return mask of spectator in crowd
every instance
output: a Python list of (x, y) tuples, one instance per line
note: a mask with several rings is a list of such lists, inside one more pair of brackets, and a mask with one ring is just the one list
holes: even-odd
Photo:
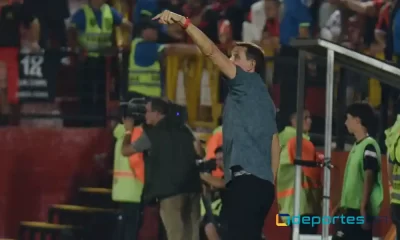
[(65, 24), (65, 20), (70, 17), (68, 2), (67, 0), (60, 0), (56, 1), (52, 0), (24, 0), (24, 4), (26, 4), (31, 10), (35, 16), (37, 16), (41, 26), (40, 31), (40, 46), (43, 48), (47, 48), (51, 46), (50, 41), (55, 39), (57, 47), (66, 46), (67, 42), (66, 28)]
[(229, 55), (231, 51), (234, 47), (235, 46), (235, 42), (233, 39), (231, 22), (230, 24), (229, 20), (221, 20), (219, 23), (219, 43), (220, 41), (219, 47), (221, 50), (223, 52), (228, 55)]
[[(183, 15), (189, 18), (193, 24), (203, 31), (214, 43), (219, 43), (218, 32), (218, 28), (219, 14), (213, 10), (212, 5), (207, 5), (207, 0), (188, 0), (186, 4), (183, 5), (182, 11)], [(192, 44), (192, 40), (187, 36), (187, 42)]]
[(327, 40), (334, 42), (338, 42), (341, 34), (341, 14), (340, 10), (337, 10), (332, 13), (324, 24), (321, 28), (320, 33), (320, 37)]
[[(380, 9), (383, 5), (383, 0), (371, 0), (367, 1), (349, 0), (341, 0), (342, 7), (357, 13), (357, 20), (360, 23), (358, 27), (360, 30), (363, 37), (364, 43), (369, 48), (371, 44), (375, 42), (374, 35), (374, 30), (378, 17)], [(345, 9), (342, 9), (342, 21), (344, 18), (344, 22), (342, 22), (342, 29), (348, 30), (347, 26), (349, 18), (347, 13)]]
[(246, 21), (243, 22), (243, 30), (242, 37), (243, 41), (249, 42), (260, 43), (262, 40), (262, 35), (266, 26), (268, 21), (270, 25), (272, 21), (278, 23), (279, 23), (279, 15), (280, 17), (279, 10), (280, 4), (278, 0), (261, 0), (251, 5), (251, 10)]
[[(81, 113), (85, 115), (92, 115), (104, 117), (106, 113), (106, 73), (107, 67), (104, 55), (108, 52), (113, 45), (113, 31), (115, 26), (120, 26), (130, 32), (133, 25), (112, 7), (105, 3), (105, 0), (90, 0), (88, 5), (83, 5), (78, 11), (73, 14), (69, 31), (69, 37), (70, 45), (74, 50), (78, 47), (83, 50), (88, 52), (86, 57), (80, 61), (80, 78), (78, 83), (80, 88), (81, 108)], [(97, 122), (93, 121), (83, 124), (91, 126), (92, 124), (104, 126), (105, 122), (102, 120)]]
[[(266, 57), (271, 57), (275, 55), (279, 49), (280, 46), (279, 41), (279, 33), (280, 11), (279, 11), (281, 3), (277, 0), (263, 0), (257, 2), (252, 5), (250, 14), (249, 15), (247, 21), (243, 22), (243, 40), (247, 42), (253, 42), (260, 45), (263, 49)], [(267, 66), (266, 79), (268, 86), (272, 85), (273, 77), (273, 68), (274, 66), (270, 61)]]
[[(298, 55), (298, 50), (290, 46), (290, 40), (294, 38), (307, 38), (311, 37), (310, 30), (312, 19), (310, 9), (311, 1), (295, 0), (284, 0), (284, 10), (281, 22), (280, 23), (280, 42), (281, 46), (279, 56), (283, 58), (292, 58), (297, 59)], [(290, 63), (290, 64), (282, 62), (275, 64), (274, 77), (274, 81), (279, 81), (280, 85), (280, 106), (279, 106), (281, 117), (284, 119), (290, 119), (290, 114), (293, 110), (292, 107), (296, 105), (297, 97), (297, 64), (295, 63)]]
[(134, 97), (162, 97), (162, 64), (160, 64), (162, 60), (162, 52), (165, 46), (157, 43), (158, 33), (158, 24), (150, 19), (144, 20), (142, 17), (142, 21), (138, 24), (140, 36), (133, 39), (131, 46), (131, 53), (129, 59), (129, 71), (127, 91), (128, 95), (126, 99), (130, 99)]
[(375, 27), (375, 39), (378, 45), (379, 44), (383, 50), (386, 46), (386, 38), (390, 21), (390, 17), (392, 10), (392, 6), (393, 8), (392, 2), (386, 2), (382, 7), (379, 12), (378, 20)]
[(243, 10), (237, 3), (237, 1), (233, 0), (216, 0), (211, 6), (212, 10), (219, 13), (219, 19), (224, 20), (228, 20), (231, 26), (231, 28), (233, 40), (237, 41), (241, 41), (242, 39), (242, 27), (244, 19), (245, 12)]
[(318, 16), (319, 21), (317, 22), (319, 22), (318, 27), (319, 25), (319, 29), (326, 27), (328, 19), (331, 19), (331, 15), (337, 10), (337, 5), (335, 4), (335, 0), (324, 0), (321, 5), (319, 9), (319, 18)]
[(190, 130), (183, 124), (176, 124), (174, 120), (176, 112), (171, 115), (168, 103), (158, 98), (154, 98), (146, 104), (146, 124), (152, 127), (145, 128), (139, 139), (132, 143), (130, 135), (133, 127), (128, 121), (125, 121), (126, 136), (121, 150), (124, 156), (128, 156), (140, 152), (148, 152), (144, 155), (145, 169), (145, 185), (143, 195), (143, 200), (145, 203), (158, 199), (160, 203), (160, 213), (162, 221), (165, 227), (168, 239), (185, 240), (199, 240), (200, 218), (200, 190), (201, 186), (200, 179), (195, 162), (198, 156), (202, 157), (203, 153)]
[(1, 9), (0, 22), (0, 33), (2, 37), (0, 39), (0, 47), (20, 47), (21, 35), (20, 29), (21, 23), (25, 28), (30, 30), (29, 37), (30, 49), (35, 51), (40, 48), (38, 43), (39, 39), (40, 27), (39, 23), (36, 17), (29, 7), (29, 6), (25, 4), (18, 0), (13, 0), (9, 5), (7, 0), (1, 0), (0, 5)]
[[(28, 30), (28, 48), (34, 52), (40, 49), (38, 42), (40, 25), (38, 21), (27, 6), (16, 0), (11, 1), (5, 0), (0, 0), (0, 63), (2, 70), (0, 85), (0, 114), (9, 114), (12, 107), (10, 104), (14, 104), (18, 102), (18, 97), (17, 95), (18, 87), (19, 65), (18, 60), (19, 48), (21, 45), (21, 25)], [(1, 121), (7, 122), (5, 116)]]

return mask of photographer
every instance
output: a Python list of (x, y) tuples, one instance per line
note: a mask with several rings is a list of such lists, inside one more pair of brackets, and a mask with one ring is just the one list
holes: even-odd
[(168, 103), (163, 100), (158, 98), (154, 98), (145, 105), (146, 111), (145, 117), (147, 126), (143, 127), (143, 132), (140, 138), (132, 143), (130, 135), (132, 131), (132, 126), (129, 121), (124, 121), (125, 129), (126, 130), (123, 144), (121, 151), (124, 156), (129, 156), (138, 152), (145, 152), (144, 156), (145, 168), (145, 184), (142, 198), (144, 202), (148, 202), (156, 200), (160, 203), (160, 215), (166, 230), (167, 238), (171, 240), (199, 240), (200, 210), (200, 196), (201, 184), (195, 160), (196, 160), (202, 152), (197, 142), (191, 132), (177, 116), (181, 116), (181, 112), (175, 112), (176, 105)]
[[(223, 175), (213, 174), (217, 172), (223, 171), (223, 154), (222, 147), (218, 147), (215, 151), (215, 159), (211, 159), (202, 164), (206, 165), (203, 167), (204, 171), (200, 173), (200, 177), (207, 186), (205, 186), (205, 189), (210, 189), (213, 196), (211, 205), (212, 213), (207, 213), (213, 215), (212, 218), (206, 213), (203, 219), (204, 228), (205, 234), (208, 240), (219, 240), (221, 233), (220, 233), (223, 214), (222, 210), (224, 201), (223, 197), (224, 193), (225, 183), (223, 179)], [(208, 194), (207, 190), (204, 194)]]
[[(143, 155), (142, 153), (134, 154), (128, 158), (123, 156), (120, 151), (125, 134), (125, 128), (121, 121), (121, 116), (119, 116), (119, 122), (112, 122), (114, 136), (116, 140), (114, 156), (113, 181), (112, 194), (112, 200), (118, 203), (119, 209), (118, 222), (117, 227), (115, 230), (115, 239), (122, 240), (136, 240), (139, 226), (139, 217), (141, 209), (140, 205), (141, 194), (142, 196), (144, 170)], [(134, 125), (130, 140), (134, 141), (139, 138), (143, 131), (141, 125), (144, 120), (144, 112), (139, 109), (123, 106), (121, 109), (121, 114), (124, 121), (131, 121), (130, 125)]]

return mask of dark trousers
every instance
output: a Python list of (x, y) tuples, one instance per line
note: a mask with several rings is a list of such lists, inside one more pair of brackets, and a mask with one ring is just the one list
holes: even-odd
[(138, 239), (139, 222), (141, 211), (141, 205), (138, 203), (121, 203), (120, 206), (120, 212), (118, 216), (117, 221), (116, 231), (114, 236), (114, 240), (134, 240)]
[(396, 226), (396, 234), (397, 238), (400, 238), (400, 204), (391, 204), (391, 216), (393, 224)]
[(265, 219), (274, 200), (275, 192), (275, 187), (271, 182), (264, 180), (252, 175), (244, 175), (233, 178), (227, 187), (226, 194), (226, 204), (224, 201), (224, 219), (222, 219), (223, 237), (224, 240), (260, 240)]
[[(335, 228), (334, 235), (331, 240), (372, 240), (373, 237), (372, 230), (373, 219), (367, 219), (370, 225), (370, 229), (366, 230), (363, 229), (361, 224), (341, 224), (339, 221), (335, 223)], [(361, 210), (355, 209), (345, 209), (345, 210), (342, 214), (347, 217), (354, 217), (354, 219), (361, 216), (360, 211)]]
[(88, 127), (105, 126), (106, 106), (106, 63), (104, 57), (93, 58), (95, 57), (87, 57), (80, 65), (78, 81), (80, 96), (80, 114), (84, 116), (88, 116), (88, 119), (83, 119), (81, 123), (83, 126)]

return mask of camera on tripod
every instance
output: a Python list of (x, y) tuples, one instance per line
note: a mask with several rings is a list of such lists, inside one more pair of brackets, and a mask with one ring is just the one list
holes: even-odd
[(215, 158), (213, 159), (208, 160), (200, 159), (196, 160), (196, 164), (198, 168), (199, 172), (204, 173), (210, 173), (215, 170), (216, 170), (217, 166), (216, 160)]

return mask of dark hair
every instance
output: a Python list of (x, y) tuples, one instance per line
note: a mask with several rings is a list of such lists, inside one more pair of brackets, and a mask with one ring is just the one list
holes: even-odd
[(220, 152), (223, 152), (223, 150), (222, 146), (220, 146), (216, 148), (214, 152), (216, 154)]
[(246, 55), (247, 59), (253, 60), (256, 62), (255, 71), (255, 72), (259, 74), (261, 78), (265, 81), (266, 67), (264, 51), (258, 46), (256, 44), (245, 42), (239, 42), (235, 44), (237, 45), (235, 46), (245, 47), (246, 49)]
[(167, 115), (168, 111), (168, 103), (162, 99), (160, 98), (152, 98), (149, 102), (151, 103), (151, 107), (152, 111), (159, 112), (160, 114)]
[(376, 136), (377, 130), (377, 119), (373, 109), (369, 104), (365, 103), (354, 103), (347, 108), (346, 114), (348, 114), (354, 117), (356, 117), (360, 119), (361, 125), (367, 129), (367, 133), (371, 136)]

